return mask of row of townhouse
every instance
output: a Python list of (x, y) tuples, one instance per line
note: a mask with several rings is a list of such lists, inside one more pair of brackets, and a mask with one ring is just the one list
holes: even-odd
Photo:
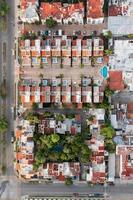
[(87, 121), (88, 124), (90, 128), (90, 132), (92, 135), (91, 139), (87, 141), (86, 141), (88, 145), (92, 152), (91, 159), (91, 164), (88, 169), (87, 172), (86, 178), (87, 182), (95, 183), (99, 183), (103, 184), (104, 183), (107, 176), (106, 170), (105, 159), (105, 153), (104, 140), (103, 136), (100, 135), (100, 131), (101, 127), (105, 122), (105, 109), (96, 109), (91, 108), (90, 110), (89, 108), (88, 114), (89, 116), (93, 116), (93, 120), (90, 122), (91, 121)]
[(104, 53), (104, 43), (102, 38), (98, 37), (94, 38), (93, 40), (91, 39), (77, 39), (73, 40), (69, 37), (64, 36), (66, 37), (59, 38), (42, 40), (38, 39), (34, 40), (30, 40), (28, 39), (20, 42), (20, 56), (22, 60), (22, 65), (25, 66), (41, 66), (39, 65), (45, 66), (60, 66), (61, 64), (65, 66), (73, 66), (78, 65), (80, 67), (81, 63), (86, 66), (91, 64), (91, 59), (89, 58), (93, 56), (96, 57), (103, 57)]
[(42, 79), (41, 84), (35, 84), (35, 85), (22, 82), (22, 83), (19, 88), (19, 92), (21, 99), (22, 105), (26, 104), (24, 103), (28, 103), (31, 105), (34, 103), (75, 103), (79, 104), (84, 103), (100, 103), (103, 101), (104, 97), (104, 86), (102, 82), (97, 80), (93, 80), (93, 86), (92, 84), (92, 80), (88, 78), (83, 78), (79, 85), (76, 81), (72, 81), (67, 79), (61, 79), (43, 80)]
[(67, 4), (68, 3), (54, 2), (51, 3), (47, 2), (40, 2), (37, 0), (21, 0), (20, 5), (20, 19), (24, 22), (33, 23), (40, 20), (41, 18), (42, 23), (45, 23), (47, 18), (51, 17), (55, 20), (60, 24), (65, 24), (74, 23), (83, 24), (86, 17), (86, 22), (89, 24), (99, 24), (104, 22), (104, 16), (102, 8), (103, 8), (104, 0), (88, 0), (86, 5), (82, 2)]
[(22, 120), (19, 125), (19, 127), (23, 127), (20, 129), (21, 128), (17, 128), (15, 133), (16, 141), (16, 154), (15, 156), (16, 160), (15, 164), (15, 168), (20, 178), (29, 178), (34, 175), (33, 169), (34, 157), (34, 148), (33, 135), (35, 127), (34, 125), (30, 125), (29, 121), (25, 120)]
[(57, 118), (46, 118), (42, 120), (40, 120), (40, 122), (38, 126), (35, 128), (37, 128), (37, 132), (40, 134), (53, 134), (51, 133), (65, 134), (69, 132), (70, 134), (75, 135), (79, 133), (81, 133), (81, 119), (80, 115), (75, 115), (75, 118), (71, 119), (67, 118), (64, 118), (64, 121), (58, 120), (55, 119)]

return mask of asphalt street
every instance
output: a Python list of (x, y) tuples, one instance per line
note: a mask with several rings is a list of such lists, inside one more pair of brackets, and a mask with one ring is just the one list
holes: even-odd
[[(56, 184), (58, 183), (52, 184), (47, 184), (49, 185), (43, 184), (30, 184), (22, 183), (21, 186), (21, 195), (29, 195), (27, 194), (36, 195), (61, 195), (77, 193), (83, 194), (98, 193), (104, 193), (104, 186), (96, 185), (98, 186), (88, 186), (87, 184), (83, 184), (75, 185), (68, 187), (63, 184)], [(112, 186), (108, 186), (107, 189), (107, 193), (109, 194), (110, 198), (110, 200), (133, 200), (133, 185), (131, 184), (117, 184), (119, 185)]]

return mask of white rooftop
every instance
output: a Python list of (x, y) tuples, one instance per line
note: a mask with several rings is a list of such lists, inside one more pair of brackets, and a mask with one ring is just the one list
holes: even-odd
[(111, 69), (116, 69), (126, 71), (132, 71), (133, 69), (133, 40), (129, 39), (131, 40), (126, 39), (128, 40), (114, 40), (114, 55), (112, 56), (110, 56), (109, 63), (109, 67), (110, 65)]

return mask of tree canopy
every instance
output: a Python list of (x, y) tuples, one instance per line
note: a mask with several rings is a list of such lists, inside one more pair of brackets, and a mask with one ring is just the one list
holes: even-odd
[(0, 119), (0, 133), (4, 133), (7, 129), (8, 127), (8, 123), (6, 119), (5, 118), (1, 118), (3, 119)]
[(107, 125), (101, 129), (101, 133), (105, 138), (106, 139), (111, 139), (115, 136), (115, 132), (113, 128), (111, 127), (113, 126)]
[(91, 152), (87, 145), (84, 142), (82, 135), (78, 134), (76, 136), (68, 135), (60, 135), (56, 133), (54, 133), (50, 135), (40, 135), (39, 138), (35, 136), (35, 147), (36, 145), (35, 152), (35, 162), (40, 165), (35, 165), (35, 167), (39, 167), (42, 163), (49, 162), (54, 162), (52, 161), (61, 162), (70, 161), (88, 163), (89, 161), (90, 156)]
[(57, 25), (57, 21), (55, 21), (52, 17), (48, 17), (50, 18), (46, 19), (46, 26), (49, 28), (51, 28)]
[(1, 0), (0, 3), (0, 16), (3, 17), (7, 15), (9, 10), (9, 6), (8, 5), (5, 1)]
[(69, 186), (73, 184), (72, 178), (71, 177), (67, 177), (65, 180), (65, 185)]

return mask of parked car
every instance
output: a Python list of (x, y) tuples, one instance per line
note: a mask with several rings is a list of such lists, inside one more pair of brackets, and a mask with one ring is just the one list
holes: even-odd
[(11, 143), (14, 143), (15, 139), (14, 135), (14, 131), (12, 131), (11, 134)]

